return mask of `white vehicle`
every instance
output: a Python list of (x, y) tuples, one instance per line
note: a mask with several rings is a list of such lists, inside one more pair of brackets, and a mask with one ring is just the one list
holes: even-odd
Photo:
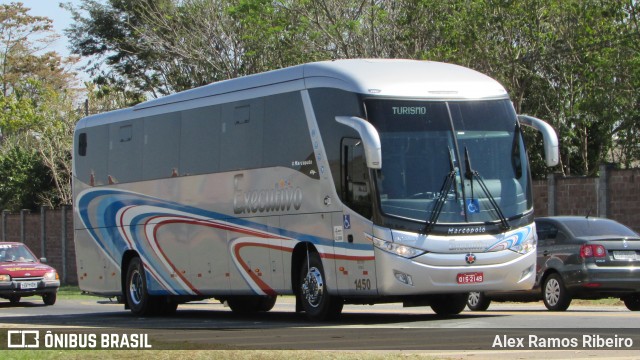
[(178, 303), (215, 297), (238, 312), (269, 311), (278, 295), (295, 294), (297, 310), (316, 320), (338, 317), (344, 304), (368, 304), (397, 301), (409, 306), (430, 306), (437, 314), (456, 314), (464, 309), (468, 291), (531, 289), (534, 282), (536, 250), (531, 180), (520, 124), (535, 127), (544, 134), (547, 165), (558, 163), (557, 137), (551, 127), (539, 119), (517, 116), (503, 86), (486, 76), (466, 68), (443, 63), (402, 60), (343, 60), (307, 64), (207, 85), (124, 109), (81, 119), (74, 135), (74, 169), (75, 243), (80, 289), (105, 297), (122, 296), (126, 308), (139, 315), (175, 312)]

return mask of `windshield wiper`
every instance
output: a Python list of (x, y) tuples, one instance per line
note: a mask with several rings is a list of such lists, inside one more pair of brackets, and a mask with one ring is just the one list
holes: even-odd
[(509, 230), (511, 227), (498, 204), (495, 199), (490, 192), (483, 179), (478, 171), (472, 169), (469, 155), (467, 147), (465, 147), (465, 163), (466, 167), (465, 176), (470, 181), (471, 191), (471, 199), (473, 202), (473, 178), (475, 177), (497, 215), (501, 223), (501, 227), (505, 230)]
[(447, 197), (452, 185), (455, 181), (456, 176), (456, 172), (454, 163), (452, 155), (452, 151), (450, 147), (447, 147), (448, 151), (449, 158), (450, 172), (446, 175), (439, 193), (439, 195), (430, 213), (429, 219), (426, 223), (422, 233), (426, 235), (431, 232), (436, 222), (439, 217)]

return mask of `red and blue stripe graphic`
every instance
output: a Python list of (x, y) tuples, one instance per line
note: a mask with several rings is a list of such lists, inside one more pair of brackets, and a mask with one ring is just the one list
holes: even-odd
[(274, 289), (252, 270), (240, 254), (243, 248), (256, 248), (290, 253), (300, 241), (313, 243), (323, 258), (329, 258), (347, 260), (373, 260), (373, 248), (370, 244), (349, 245), (349, 249), (343, 243), (334, 243), (332, 239), (294, 232), (261, 224), (248, 220), (156, 198), (143, 194), (117, 189), (103, 188), (85, 190), (78, 196), (76, 210), (86, 229), (96, 244), (110, 261), (119, 269), (124, 253), (129, 250), (135, 250), (140, 256), (146, 270), (148, 287), (151, 294), (182, 295), (202, 295), (201, 291), (177, 267), (171, 253), (164, 248), (158, 240), (158, 232), (165, 227), (176, 225), (183, 225), (189, 227), (202, 227), (232, 234), (228, 243), (228, 256), (253, 293), (261, 295), (275, 295)]

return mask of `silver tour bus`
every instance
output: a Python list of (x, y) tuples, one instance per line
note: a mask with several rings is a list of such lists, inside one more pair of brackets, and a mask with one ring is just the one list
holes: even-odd
[(407, 306), (429, 306), (438, 314), (457, 314), (463, 310), (468, 292), (527, 289), (534, 284), (536, 253), (531, 178), (521, 125), (537, 128), (543, 135), (546, 162), (550, 167), (558, 163), (557, 135), (547, 123), (529, 116), (517, 116), (504, 88), (493, 79), (464, 67), (436, 62), (400, 60), (344, 60), (312, 63), (220, 82), (142, 103), (134, 107), (87, 117), (78, 122), (74, 136), (73, 178), (76, 258), (80, 289), (94, 295), (119, 298), (136, 316), (174, 313), (179, 303), (214, 297), (240, 313), (271, 310), (278, 295), (295, 295), (296, 309), (314, 321), (338, 317), (344, 304), (402, 302)]

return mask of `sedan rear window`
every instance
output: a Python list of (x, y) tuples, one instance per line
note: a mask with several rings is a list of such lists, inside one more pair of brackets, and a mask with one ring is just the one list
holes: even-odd
[(594, 236), (632, 237), (639, 237), (638, 234), (625, 226), (617, 222), (605, 219), (590, 219), (586, 218), (584, 219), (577, 219), (569, 221), (565, 221), (564, 223), (569, 229), (575, 237)]

